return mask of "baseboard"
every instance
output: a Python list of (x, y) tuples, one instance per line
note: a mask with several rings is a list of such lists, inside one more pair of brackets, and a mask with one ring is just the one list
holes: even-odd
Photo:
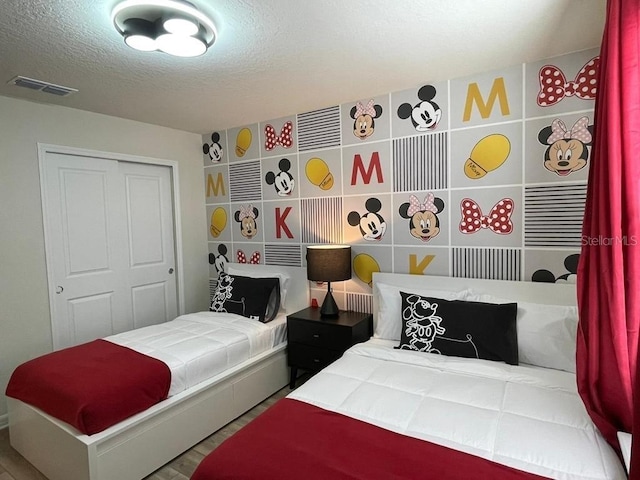
[(1, 430), (8, 427), (9, 425), (8, 418), (8, 414), (3, 414), (5, 415), (0, 415), (0, 430)]

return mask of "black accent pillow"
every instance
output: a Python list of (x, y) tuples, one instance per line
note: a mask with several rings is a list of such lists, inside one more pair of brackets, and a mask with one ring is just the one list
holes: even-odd
[(229, 274), (222, 272), (219, 275), (216, 289), (211, 300), (210, 311), (217, 312), (225, 312), (237, 314), (265, 323), (274, 319), (278, 311), (280, 303), (280, 284), (278, 278), (254, 278)]
[(400, 292), (402, 299), (402, 309), (401, 313), (402, 327), (400, 345), (394, 348), (435, 353), (452, 356), (500, 361), (513, 365), (518, 365), (518, 352), (516, 322), (517, 303), (497, 304), (456, 300), (447, 300), (408, 293)]

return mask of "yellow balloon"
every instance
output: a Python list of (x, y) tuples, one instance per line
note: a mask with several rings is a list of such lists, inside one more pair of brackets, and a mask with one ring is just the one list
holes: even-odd
[(212, 213), (210, 223), (210, 232), (213, 237), (216, 238), (220, 235), (226, 226), (227, 220), (227, 215), (225, 210), (221, 207), (217, 207)]
[(250, 128), (243, 128), (238, 132), (236, 140), (236, 149), (235, 147), (236, 156), (243, 157), (250, 146), (252, 141), (252, 134)]
[(377, 262), (374, 258), (367, 254), (361, 254), (356, 255), (353, 260), (353, 270), (358, 278), (363, 282), (371, 286), (372, 282), (372, 277), (374, 272), (380, 272), (380, 268)]
[(510, 154), (510, 141), (506, 136), (499, 134), (493, 134), (485, 137), (476, 143), (471, 153), (464, 166), (464, 171), (467, 177), (474, 179), (478, 179), (484, 177), (487, 173), (496, 169), (504, 163)]
[(305, 170), (308, 180), (314, 185), (318, 186), (324, 190), (328, 190), (333, 186), (334, 182), (333, 176), (329, 170), (329, 168), (325, 161), (319, 158), (311, 158), (306, 164)]

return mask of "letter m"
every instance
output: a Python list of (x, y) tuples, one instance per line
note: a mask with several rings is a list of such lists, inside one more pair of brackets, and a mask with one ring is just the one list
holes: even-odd
[(207, 183), (206, 196), (209, 197), (213, 194), (213, 195), (218, 196), (221, 189), (222, 195), (226, 195), (222, 173), (218, 172), (217, 178), (214, 183), (213, 174), (207, 174)]
[(363, 184), (369, 185), (375, 169), (377, 181), (381, 185), (384, 181), (378, 152), (373, 152), (370, 161), (368, 169), (366, 171), (360, 154), (356, 154), (354, 157), (351, 180), (351, 186), (356, 185), (358, 171), (363, 179)]
[(496, 99), (499, 99), (500, 108), (503, 116), (509, 116), (510, 110), (503, 76), (495, 79), (492, 85), (487, 102), (485, 103), (481, 94), (477, 83), (470, 83), (468, 87), (467, 95), (463, 117), (463, 121), (466, 122), (470, 120), (473, 103), (475, 103), (482, 118), (485, 119), (489, 117), (495, 103)]

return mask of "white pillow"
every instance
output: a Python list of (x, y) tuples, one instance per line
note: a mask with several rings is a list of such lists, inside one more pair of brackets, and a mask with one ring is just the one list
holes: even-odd
[(280, 311), (286, 311), (286, 296), (291, 280), (291, 276), (285, 272), (271, 272), (255, 270), (248, 271), (247, 269), (243, 269), (235, 268), (232, 263), (227, 263), (227, 274), (245, 276), (255, 278), (279, 278), (280, 288)]
[(377, 297), (378, 303), (378, 310), (374, 322), (374, 337), (377, 338), (400, 341), (402, 327), (401, 316), (401, 299), (399, 291), (448, 300), (464, 300), (469, 291), (468, 290), (458, 291), (451, 291), (432, 289), (418, 289), (410, 287), (401, 287), (394, 285), (374, 282), (373, 289), (373, 295)]
[[(576, 373), (576, 340), (578, 320), (578, 311), (576, 306), (552, 305), (517, 301), (518, 307), (516, 324), (517, 330), (519, 363), (522, 363)], [(471, 293), (467, 300), (494, 303), (508, 303), (514, 300), (500, 298), (485, 294), (477, 294)]]

